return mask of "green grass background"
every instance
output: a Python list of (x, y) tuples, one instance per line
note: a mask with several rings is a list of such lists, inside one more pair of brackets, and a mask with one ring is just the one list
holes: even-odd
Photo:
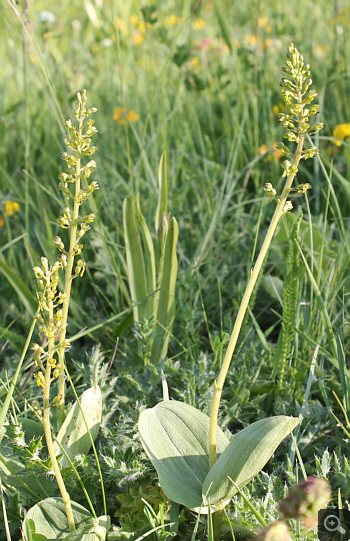
[[(307, 196), (299, 195), (292, 203), (305, 211), (301, 229), (302, 249), (313, 272), (334, 331), (340, 335), (346, 359), (349, 345), (349, 175), (350, 145), (335, 146), (331, 139), (335, 125), (350, 122), (349, 40), (350, 10), (346, 1), (268, 1), (231, 2), (214, 0), (147, 3), (94, 0), (5, 4), (0, 5), (0, 211), (0, 322), (2, 379), (15, 370), (36, 306), (33, 268), (44, 254), (53, 263), (58, 255), (52, 239), (60, 232), (55, 220), (64, 202), (56, 176), (65, 167), (60, 157), (64, 149), (62, 121), (72, 116), (77, 92), (86, 87), (90, 106), (96, 106), (97, 179), (101, 188), (87, 203), (99, 216), (83, 242), (87, 271), (83, 279), (74, 283), (68, 332), (69, 336), (103, 323), (99, 329), (74, 342), (68, 363), (82, 389), (92, 378), (86, 354), (99, 342), (108, 365), (118, 340), (118, 349), (112, 370), (114, 388), (106, 386), (105, 426), (100, 446), (110, 456), (106, 466), (107, 486), (118, 486), (119, 501), (110, 489), (109, 504), (122, 531), (140, 531), (140, 495), (152, 494), (158, 503), (158, 490), (134, 436), (138, 409), (142, 403), (152, 405), (161, 399), (160, 367), (164, 369), (172, 398), (184, 400), (209, 412), (211, 386), (221, 360), (253, 260), (274, 209), (262, 191), (265, 181), (281, 187), (281, 167), (271, 148), (283, 136), (273, 106), (283, 109), (278, 83), (289, 43), (293, 41), (310, 65), (321, 108), (317, 120), (326, 124), (315, 141), (322, 157), (302, 164), (297, 182), (310, 182), (314, 188)], [(343, 400), (338, 368), (329, 362), (321, 314), (303, 264), (301, 270), (294, 352), (288, 371), (288, 387), (278, 394), (274, 382), (274, 359), (282, 312), (281, 300), (291, 219), (289, 214), (280, 226), (269, 255), (251, 314), (247, 319), (224, 392), (221, 423), (234, 431), (261, 417), (276, 413), (298, 414), (302, 406), (315, 345), (320, 342), (322, 348), (305, 406), (308, 416), (298, 439), (305, 462), (310, 461), (310, 471), (329, 471), (313, 457), (337, 450), (334, 469), (344, 458), (344, 433), (336, 432), (328, 411), (330, 407), (346, 422), (331, 390)], [(105, 321), (130, 307), (122, 222), (122, 204), (125, 196), (140, 193), (142, 210), (149, 224), (153, 224), (158, 193), (157, 170), (162, 151), (167, 153), (169, 209), (179, 222), (177, 311), (167, 359), (159, 366), (146, 366), (143, 356), (145, 345), (135, 334), (130, 316)], [(275, 477), (260, 480), (270, 494), (284, 490), (278, 479), (283, 457), (279, 454), (269, 472)], [(120, 126), (112, 117), (115, 107), (135, 111), (140, 119)], [(333, 489), (344, 488), (348, 482), (344, 463), (334, 475)], [(39, 399), (34, 383), (28, 380), (23, 393), (28, 401)], [(129, 19), (134, 14), (146, 27), (139, 45), (133, 39), (141, 32)], [(9, 217), (5, 212), (7, 200), (19, 202), (20, 210)], [(56, 18), (53, 22), (44, 19), (43, 10), (50, 10)], [(269, 507), (261, 502), (259, 485), (255, 484), (257, 505)], [(206, 23), (200, 30), (193, 24), (200, 18)], [(120, 462), (127, 464), (125, 474), (127, 481), (120, 472)], [(115, 438), (120, 439), (120, 448), (114, 449)], [(267, 144), (267, 154), (258, 150)], [(168, 21), (175, 14), (176, 24)]]

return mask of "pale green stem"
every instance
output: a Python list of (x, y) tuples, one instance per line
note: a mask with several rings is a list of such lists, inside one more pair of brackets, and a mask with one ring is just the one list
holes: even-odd
[[(71, 532), (75, 530), (74, 518), (69, 494), (66, 489), (56, 457), (52, 439), (50, 417), (50, 397), (51, 375), (51, 368), (50, 364), (53, 360), (54, 350), (54, 335), (48, 339), (48, 349), (47, 362), (44, 376), (45, 380), (43, 390), (43, 400), (44, 404), (43, 420), (44, 432), (48, 451), (57, 482), (65, 507), (69, 528)], [(53, 320), (53, 302), (49, 301), (49, 325)]]
[[(75, 255), (74, 250), (77, 240), (77, 232), (80, 203), (78, 201), (77, 197), (80, 191), (81, 156), (81, 145), (78, 145), (77, 150), (77, 158), (75, 174), (75, 193), (72, 224), (70, 235), (70, 243), (65, 273), (64, 300), (62, 306), (62, 321), (60, 329), (58, 351), (60, 363), (64, 366), (65, 362), (65, 359), (63, 343), (66, 337), (68, 314), (71, 290), (73, 265)], [(58, 393), (61, 398), (61, 402), (58, 408), (58, 418), (59, 426), (62, 426), (65, 416), (64, 411), (65, 385), (64, 372), (59, 376), (58, 387)], [(81, 140), (83, 125), (83, 118), (79, 118), (78, 139)]]
[[(216, 441), (217, 423), (220, 401), (223, 387), (237, 342), (242, 324), (246, 313), (251, 296), (263, 263), (266, 256), (285, 204), (294, 180), (296, 174), (289, 174), (287, 178), (283, 191), (272, 218), (270, 226), (266, 234), (261, 250), (254, 266), (251, 271), (247, 286), (239, 309), (226, 353), (223, 362), (218, 378), (214, 381), (214, 390), (211, 411), (209, 434), (209, 450), (210, 468), (216, 463)], [(304, 139), (304, 135), (299, 135), (299, 140), (296, 153), (293, 162), (293, 166), (298, 166), (302, 153)]]

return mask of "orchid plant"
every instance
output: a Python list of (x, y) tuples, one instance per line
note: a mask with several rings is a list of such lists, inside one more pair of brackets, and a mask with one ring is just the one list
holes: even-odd
[(214, 383), (213, 398), (210, 417), (193, 407), (182, 402), (165, 399), (154, 407), (143, 411), (139, 419), (139, 433), (144, 448), (157, 471), (161, 487), (170, 501), (184, 505), (195, 512), (209, 515), (209, 530), (212, 539), (219, 539), (222, 522), (222, 513), (232, 497), (264, 467), (284, 438), (289, 435), (298, 424), (298, 418), (277, 416), (257, 421), (236, 434), (229, 440), (218, 425), (218, 415), (221, 395), (250, 299), (278, 224), (281, 218), (294, 207), (289, 199), (290, 193), (304, 193), (311, 188), (310, 184), (294, 184), (300, 160), (311, 158), (319, 153), (316, 147), (304, 149), (304, 141), (307, 134), (314, 135), (324, 126), (320, 123), (310, 126), (309, 119), (318, 113), (319, 105), (309, 107), (317, 95), (315, 91), (311, 89), (310, 68), (294, 45), (290, 44), (287, 56), (286, 67), (282, 69), (288, 77), (281, 78), (282, 96), (286, 106), (286, 112), (278, 114), (278, 119), (286, 129), (284, 138), (297, 145), (294, 152), (283, 142), (276, 146), (286, 157), (283, 167), (284, 188), (279, 196), (271, 183), (267, 183), (264, 189), (271, 201), (277, 204), (255, 265), (251, 271), (219, 375)]

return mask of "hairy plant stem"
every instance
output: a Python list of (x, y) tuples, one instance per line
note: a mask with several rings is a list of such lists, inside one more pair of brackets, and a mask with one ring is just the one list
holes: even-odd
[[(65, 352), (64, 343), (66, 336), (68, 314), (72, 281), (72, 272), (75, 254), (74, 250), (77, 240), (77, 234), (78, 220), (80, 204), (77, 198), (80, 191), (81, 156), (81, 145), (77, 145), (77, 159), (75, 173), (75, 194), (73, 212), (73, 217), (70, 235), (70, 243), (65, 272), (64, 301), (62, 307), (62, 321), (59, 335), (58, 354), (60, 363), (65, 367)], [(59, 377), (58, 384), (58, 391), (61, 401), (58, 407), (58, 421), (59, 427), (63, 424), (65, 417), (64, 411), (65, 389), (64, 369)], [(83, 118), (79, 118), (78, 138), (82, 140)]]
[[(51, 375), (51, 365), (55, 363), (54, 358), (54, 349), (55, 339), (53, 334), (48, 341), (48, 349), (47, 362), (44, 377), (45, 379), (43, 387), (43, 400), (44, 404), (43, 420), (44, 432), (48, 451), (57, 482), (65, 507), (69, 528), (71, 532), (75, 530), (75, 526), (73, 514), (70, 497), (65, 486), (56, 457), (52, 439), (50, 417), (50, 397)], [(53, 323), (54, 315), (53, 301), (52, 300), (48, 302), (49, 314), (49, 324)]]
[[(213, 467), (216, 461), (216, 446), (217, 425), (220, 401), (224, 384), (235, 349), (244, 318), (246, 314), (250, 299), (266, 256), (279, 221), (282, 215), (296, 173), (292, 173), (287, 176), (286, 182), (272, 218), (269, 229), (268, 229), (262, 246), (254, 267), (251, 271), (245, 292), (243, 296), (230, 339), (220, 372), (214, 383), (214, 390), (211, 411), (209, 431), (209, 454), (210, 468)], [(222, 522), (222, 511), (213, 512), (213, 529), (215, 533), (214, 540), (218, 540)], [(304, 141), (304, 134), (299, 134), (299, 139), (296, 153), (293, 160), (293, 165), (297, 167), (301, 159)], [(300, 125), (302, 121), (302, 110), (299, 116)], [(300, 92), (300, 104), (302, 101), (302, 97)]]

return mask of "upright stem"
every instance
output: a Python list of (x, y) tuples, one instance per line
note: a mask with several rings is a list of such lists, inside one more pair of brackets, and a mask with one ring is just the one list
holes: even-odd
[[(80, 191), (81, 156), (81, 145), (78, 145), (77, 150), (77, 158), (75, 174), (75, 195), (73, 211), (73, 217), (70, 236), (70, 241), (69, 252), (67, 258), (67, 264), (65, 272), (64, 301), (62, 307), (62, 321), (60, 329), (58, 351), (60, 363), (64, 366), (65, 359), (64, 350), (64, 342), (66, 337), (68, 314), (72, 281), (72, 273), (75, 255), (74, 253), (74, 249), (77, 239), (77, 232), (80, 203), (78, 201), (77, 197)], [(59, 377), (58, 384), (58, 392), (61, 398), (61, 402), (58, 408), (58, 416), (59, 426), (62, 425), (65, 417), (64, 412), (65, 384), (64, 375), (64, 370)], [(81, 140), (83, 125), (83, 118), (79, 119), (78, 138)]]
[[(32, 344), (35, 366), (40, 368), (34, 375), (39, 386), (43, 387), (44, 412), (43, 417), (44, 431), (50, 458), (65, 507), (70, 531), (76, 530), (70, 498), (65, 486), (53, 445), (50, 418), (50, 406), (60, 404), (58, 414), (60, 426), (64, 420), (64, 390), (65, 349), (69, 345), (66, 339), (67, 322), (72, 280), (84, 274), (85, 262), (80, 258), (73, 272), (74, 258), (80, 254), (83, 246), (79, 241), (90, 227), (88, 224), (93, 222), (96, 215), (93, 213), (86, 216), (79, 216), (80, 204), (99, 186), (95, 180), (81, 191), (81, 179), (88, 178), (96, 166), (94, 159), (82, 166), (81, 157), (90, 156), (98, 149), (90, 144), (90, 136), (97, 132), (92, 119), (84, 123), (84, 119), (96, 111), (96, 107), (88, 109), (85, 106), (87, 99), (85, 89), (82, 94), (78, 93), (78, 103), (74, 114), (79, 124), (76, 129), (69, 118), (65, 124), (70, 135), (65, 139), (67, 147), (71, 149), (72, 153), (65, 152), (62, 157), (67, 163), (68, 173), (61, 172), (59, 176), (60, 182), (59, 187), (68, 199), (74, 199), (73, 216), (68, 205), (64, 207), (57, 221), (63, 228), (71, 228), (69, 249), (65, 251), (65, 245), (58, 235), (53, 241), (62, 255), (51, 267), (46, 257), (41, 257), (41, 267), (37, 266), (33, 269), (37, 278), (40, 291), (38, 292), (39, 306), (36, 317), (40, 324), (39, 328), (42, 345)], [(53, 381), (58, 378), (59, 395), (50, 404), (50, 388)], [(59, 280), (59, 273), (63, 268), (65, 272), (65, 283), (63, 295), (57, 291)], [(74, 194), (68, 187), (69, 183), (75, 184)]]
[(29, 237), (30, 228), (29, 227), (29, 180), (28, 176), (29, 170), (30, 144), (30, 122), (29, 117), (28, 94), (28, 66), (27, 43), (27, 37), (26, 33), (28, 4), (25, 0), (23, 8), (22, 33), (23, 51), (23, 67), (24, 89), (25, 115), (25, 152), (24, 156), (25, 166), (25, 227), (27, 236)]
[[(65, 507), (69, 528), (71, 532), (75, 530), (75, 526), (71, 502), (69, 494), (66, 489), (56, 457), (52, 439), (50, 417), (50, 397), (51, 375), (51, 364), (53, 363), (55, 339), (54, 335), (48, 339), (48, 352), (45, 372), (44, 376), (45, 380), (43, 386), (43, 399), (44, 405), (43, 420), (44, 432), (48, 451), (57, 482)], [(54, 319), (53, 308), (53, 303), (51, 300), (48, 307), (49, 309), (49, 322), (51, 325)]]
[[(275, 210), (270, 226), (266, 234), (261, 250), (254, 266), (251, 271), (250, 276), (236, 319), (229, 343), (219, 375), (214, 384), (214, 391), (211, 412), (209, 434), (209, 450), (210, 468), (216, 463), (216, 441), (217, 423), (220, 401), (223, 387), (237, 342), (242, 324), (247, 310), (252, 293), (277, 226), (280, 219), (296, 173), (287, 176), (286, 182), (280, 199)], [(301, 158), (304, 140), (304, 136), (300, 135), (296, 154), (293, 161), (293, 166), (298, 166), (299, 162)]]
[[(294, 172), (288, 176), (280, 198), (277, 205), (261, 249), (255, 264), (251, 271), (245, 292), (243, 296), (223, 362), (218, 378), (214, 381), (214, 390), (211, 411), (209, 431), (209, 453), (210, 469), (214, 466), (216, 459), (217, 424), (220, 401), (224, 384), (229, 368), (249, 302), (260, 272), (279, 221), (283, 213), (286, 202), (296, 174)], [(214, 539), (218, 540), (222, 525), (222, 510), (213, 513), (212, 519), (213, 521)], [(304, 140), (304, 136), (300, 135), (296, 154), (293, 161), (293, 165), (297, 167), (302, 156), (302, 152)]]

